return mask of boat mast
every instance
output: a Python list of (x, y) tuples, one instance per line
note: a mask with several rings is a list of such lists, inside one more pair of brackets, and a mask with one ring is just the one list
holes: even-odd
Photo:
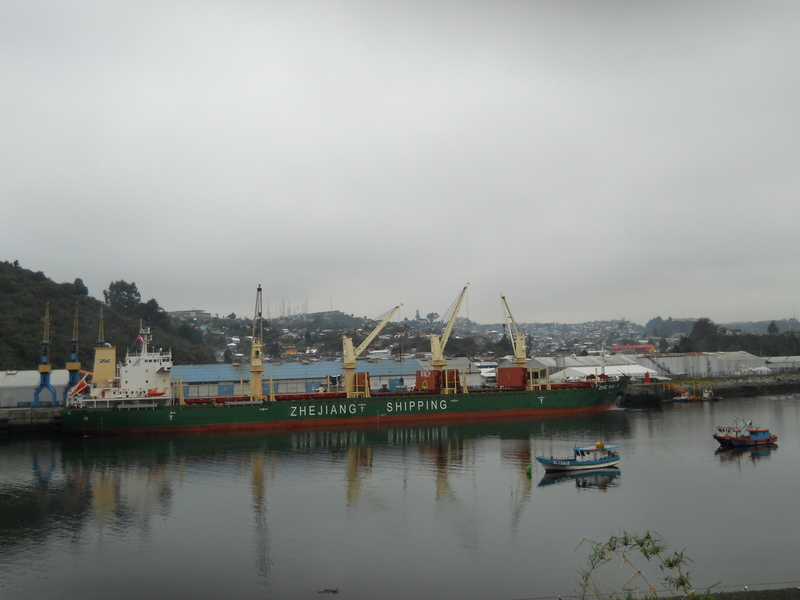
[(526, 354), (525, 339), (524, 333), (520, 332), (514, 319), (506, 300), (505, 296), (501, 294), (501, 302), (507, 326), (508, 333), (514, 352), (514, 365), (521, 367), (525, 367), (529, 359)]
[(253, 324), (252, 343), (251, 349), (250, 364), (251, 377), (250, 380), (250, 399), (256, 401), (260, 401), (264, 399), (263, 391), (262, 374), (264, 370), (263, 365), (263, 328), (262, 305), (262, 287), (260, 283), (257, 288), (257, 292)]
[(352, 339), (346, 336), (342, 336), (343, 344), (343, 367), (345, 371), (345, 390), (348, 398), (363, 396), (366, 392), (359, 392), (356, 388), (355, 373), (356, 365), (356, 361), (358, 357), (374, 339), (403, 305), (402, 302), (389, 312), (383, 320), (367, 337), (360, 345), (357, 349), (354, 349)]
[(434, 370), (441, 371), (447, 363), (444, 359), (444, 349), (451, 333), (461, 305), (468, 289), (469, 282), (464, 287), (456, 301), (455, 305), (448, 323), (443, 334), (439, 336), (435, 334), (430, 334), (431, 350), (432, 357), (431, 364)]

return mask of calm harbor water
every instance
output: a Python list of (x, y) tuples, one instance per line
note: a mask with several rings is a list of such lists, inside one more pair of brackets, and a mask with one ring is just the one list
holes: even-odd
[[(502, 423), (270, 435), (177, 437), (146, 439), (99, 438), (10, 440), (0, 441), (0, 598), (45, 600), (50, 598), (113, 599), (325, 598), (324, 590), (338, 590), (337, 599), (410, 598), (477, 599), (567, 598), (576, 594), (578, 569), (585, 565), (589, 546), (579, 544), (585, 536), (601, 542), (620, 532), (659, 532), (672, 549), (686, 549), (694, 584), (720, 591), (800, 586), (797, 541), (800, 537), (800, 395), (669, 405), (654, 411), (611, 411), (595, 417)], [(536, 465), (530, 478), (525, 471), (536, 454), (568, 454), (573, 443), (618, 443), (622, 459), (618, 473), (582, 478), (550, 478)], [(711, 436), (715, 425), (731, 422), (735, 415), (768, 427), (780, 436), (776, 448), (755, 452), (719, 452)]]

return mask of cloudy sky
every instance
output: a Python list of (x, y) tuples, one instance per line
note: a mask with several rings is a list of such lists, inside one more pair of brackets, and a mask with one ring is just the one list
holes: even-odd
[(471, 287), (460, 314), (482, 323), (502, 320), (500, 294), (505, 294), (517, 321), (574, 322), (623, 318), (643, 324), (652, 317), (708, 317), (717, 322), (790, 318), (800, 306), (800, 2), (432, 1), (428, 2), (204, 0), (10, 0), (0, 3), (0, 257), (64, 283), (81, 277), (95, 298), (113, 281), (135, 282), (145, 301), (153, 297), (167, 310), (198, 308), (221, 314), (253, 315), (256, 285), (263, 283), (265, 315), (334, 309), (374, 317), (403, 302), (399, 318), (448, 310), (467, 281)]

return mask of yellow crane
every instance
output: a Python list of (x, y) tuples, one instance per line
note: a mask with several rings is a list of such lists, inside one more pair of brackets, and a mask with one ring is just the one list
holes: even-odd
[[(250, 364), (251, 377), (250, 380), (250, 396), (251, 400), (257, 401), (264, 400), (262, 375), (264, 370), (263, 363), (263, 327), (262, 304), (262, 285), (258, 283), (254, 316)], [(275, 398), (270, 393), (270, 400)]]
[(451, 333), (461, 305), (468, 289), (469, 282), (464, 287), (457, 299), (448, 323), (442, 335), (430, 334), (431, 350), (432, 355), (431, 364), (434, 370), (441, 371), (446, 364), (444, 357), (444, 350)]
[(501, 295), (501, 302), (506, 323), (508, 335), (511, 342), (514, 353), (514, 364), (521, 367), (525, 367), (529, 360), (526, 351), (525, 336), (523, 332), (520, 332), (514, 319), (504, 295)]
[(343, 344), (343, 366), (345, 373), (345, 390), (348, 398), (361, 397), (369, 397), (369, 386), (364, 384), (363, 389), (359, 390), (356, 384), (356, 361), (358, 357), (374, 339), (403, 305), (402, 302), (389, 312), (379, 325), (375, 328), (359, 346), (358, 348), (354, 348), (352, 339), (346, 336), (342, 336)]

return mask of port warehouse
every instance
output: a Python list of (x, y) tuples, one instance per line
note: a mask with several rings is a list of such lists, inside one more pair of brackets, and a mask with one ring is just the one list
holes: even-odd
[[(649, 353), (633, 355), (542, 357), (531, 358), (530, 368), (547, 368), (552, 380), (573, 379), (595, 374), (629, 375), (635, 380), (643, 380), (646, 373), (652, 378), (677, 379), (711, 378), (729, 375), (752, 374), (800, 370), (800, 356), (761, 358), (745, 352), (716, 352), (683, 354), (655, 354)], [(173, 365), (172, 379), (180, 382), (184, 398), (249, 394), (250, 365), (213, 364), (209, 365)], [(270, 392), (270, 384), (275, 394), (314, 392), (323, 389), (343, 373), (340, 361), (300, 360), (277, 363), (265, 363), (263, 376), (265, 394)], [(357, 372), (370, 372), (371, 390), (400, 391), (414, 387), (417, 371), (430, 369), (430, 362), (419, 358), (358, 360)], [(33, 394), (39, 383), (39, 371), (5, 371), (0, 379), (0, 407), (24, 407), (33, 404)], [(478, 365), (486, 366), (489, 361), (473, 361), (464, 357), (448, 359), (448, 368), (463, 371), (468, 387), (484, 386), (485, 380)], [(56, 389), (58, 403), (62, 402), (64, 389), (68, 380), (68, 371), (54, 368), (50, 376), (51, 385)], [(44, 390), (40, 395), (40, 404), (49, 405), (52, 397)], [(506, 359), (496, 360), (498, 367), (511, 366)]]

